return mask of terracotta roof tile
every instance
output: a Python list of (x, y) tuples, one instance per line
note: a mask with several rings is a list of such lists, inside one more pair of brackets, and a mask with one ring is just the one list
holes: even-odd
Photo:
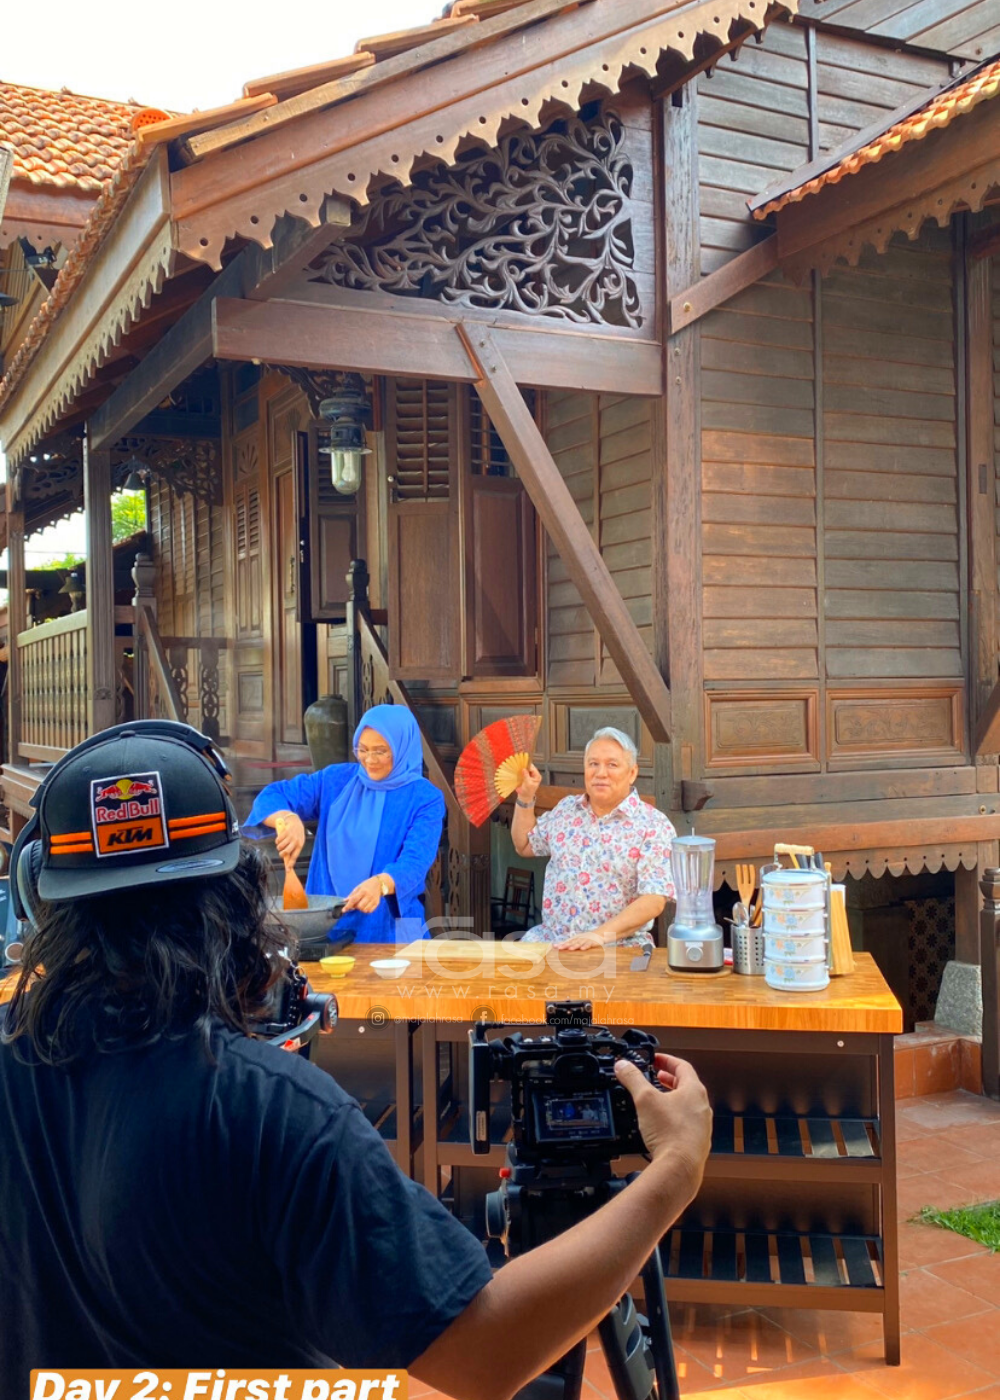
[(99, 192), (116, 171), (132, 140), (131, 118), (142, 109), (138, 104), (113, 102), (63, 91), (53, 91), (0, 82), (0, 140), (14, 147), (14, 176), (38, 184)]
[(920, 140), (931, 131), (948, 125), (959, 116), (1000, 93), (1000, 55), (979, 66), (971, 75), (932, 97), (917, 110), (897, 121), (868, 143), (846, 154), (824, 171), (800, 184), (753, 208), (754, 217), (760, 219), (825, 188), (901, 149), (904, 145)]

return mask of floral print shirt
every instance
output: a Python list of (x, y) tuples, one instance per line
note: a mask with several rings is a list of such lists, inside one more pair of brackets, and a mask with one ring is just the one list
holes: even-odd
[[(666, 816), (633, 792), (609, 814), (600, 818), (593, 811), (585, 794), (564, 797), (552, 810), (541, 815), (528, 837), (534, 856), (550, 858), (545, 875), (542, 905), (542, 923), (524, 936), (526, 941), (554, 942), (592, 930), (619, 913), (638, 897), (649, 893), (675, 899), (670, 859), (671, 843), (677, 832)], [(619, 942), (623, 946), (651, 946), (651, 923)]]

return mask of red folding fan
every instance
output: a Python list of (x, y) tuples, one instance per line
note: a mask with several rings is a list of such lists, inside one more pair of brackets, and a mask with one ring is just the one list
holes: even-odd
[(541, 716), (525, 714), (509, 717), (490, 724), (480, 731), (464, 749), (458, 760), (455, 771), (455, 790), (462, 809), (473, 825), (481, 826), (498, 806), (518, 788), (531, 762), (531, 754), (541, 723)]

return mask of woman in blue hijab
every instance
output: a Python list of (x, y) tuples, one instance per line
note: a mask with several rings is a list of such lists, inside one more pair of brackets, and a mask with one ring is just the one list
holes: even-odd
[(423, 776), (420, 734), (414, 716), (404, 706), (378, 705), (366, 712), (352, 740), (357, 763), (338, 764), (286, 781), (269, 784), (258, 795), (243, 830), (259, 824), (276, 829), (278, 853), (289, 862), (297, 857), (305, 841), (304, 822), (317, 822), (317, 833), (306, 883), (307, 893), (345, 896), (347, 901), (337, 925), (337, 935), (352, 931), (359, 942), (405, 942), (427, 936), (422, 899), (427, 873), (438, 853), (446, 808), (442, 794)]

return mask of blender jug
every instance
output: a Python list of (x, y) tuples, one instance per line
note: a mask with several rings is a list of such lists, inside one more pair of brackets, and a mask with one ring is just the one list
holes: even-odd
[(715, 849), (714, 839), (692, 835), (673, 839), (671, 853), (671, 862), (676, 893), (675, 919), (668, 929), (668, 962), (671, 969), (691, 972), (720, 970), (724, 964), (722, 928), (715, 922), (712, 897)]

